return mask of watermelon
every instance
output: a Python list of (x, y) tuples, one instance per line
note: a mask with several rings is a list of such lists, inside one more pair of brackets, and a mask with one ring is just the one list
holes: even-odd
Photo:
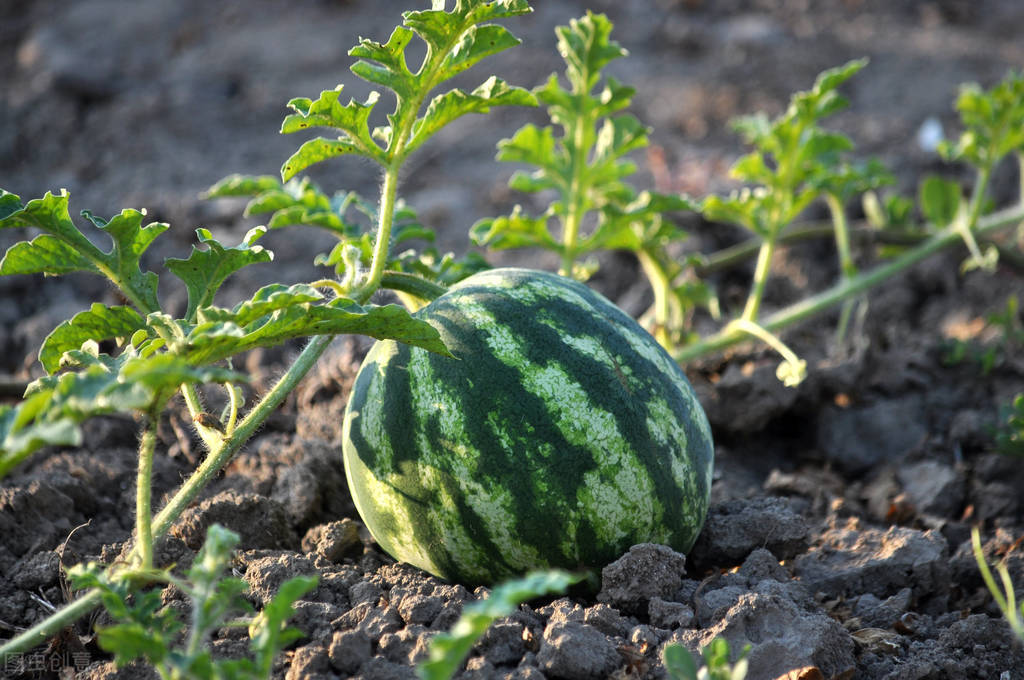
[(504, 267), (469, 276), (416, 313), (437, 328), (455, 359), (392, 341), (378, 341), (361, 365), (346, 410), (343, 431), (343, 458), (352, 498), (367, 527), (385, 552), (440, 577), (467, 585), (492, 584), (536, 568), (599, 569), (638, 543), (655, 542), (688, 552), (701, 528), (708, 509), (714, 451), (708, 421), (679, 365), (634, 320), (587, 286), (551, 273)]

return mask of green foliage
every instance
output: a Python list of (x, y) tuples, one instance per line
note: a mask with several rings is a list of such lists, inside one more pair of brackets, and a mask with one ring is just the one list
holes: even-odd
[(963, 160), (978, 168), (991, 169), (1004, 157), (1011, 152), (1024, 150), (1024, 73), (1010, 73), (1005, 79), (989, 90), (985, 90), (975, 83), (962, 86), (955, 105), (965, 129), (956, 142), (944, 142), (939, 149), (945, 158), (952, 160)]
[(597, 268), (596, 260), (587, 257), (602, 250), (625, 250), (638, 256), (657, 298), (649, 316), (657, 336), (665, 345), (682, 336), (692, 308), (708, 300), (710, 293), (704, 285), (686, 276), (691, 263), (672, 252), (672, 246), (686, 239), (686, 233), (667, 220), (665, 215), (695, 207), (686, 197), (638, 191), (625, 180), (638, 169), (627, 156), (647, 145), (649, 129), (633, 116), (621, 112), (631, 104), (635, 90), (610, 77), (602, 82), (604, 66), (628, 53), (609, 37), (613, 27), (605, 15), (589, 13), (556, 29), (558, 49), (566, 63), (565, 88), (556, 73), (534, 91), (539, 101), (546, 106), (552, 124), (541, 128), (527, 124), (511, 138), (499, 142), (498, 160), (534, 166), (533, 172), (517, 171), (508, 182), (512, 189), (530, 193), (553, 191), (557, 197), (541, 215), (531, 217), (518, 204), (510, 215), (478, 221), (470, 231), (473, 242), (494, 250), (538, 248), (556, 253), (562, 261), (561, 274), (585, 281)]
[[(636, 165), (626, 158), (629, 153), (647, 145), (648, 130), (633, 115), (619, 113), (630, 105), (635, 90), (609, 77), (601, 88), (602, 70), (612, 60), (625, 56), (627, 51), (610, 39), (612, 24), (605, 15), (591, 13), (556, 29), (559, 51), (566, 63), (567, 90), (554, 73), (535, 93), (539, 101), (546, 106), (553, 125), (541, 128), (527, 124), (512, 137), (499, 143), (498, 160), (535, 166), (533, 173), (515, 172), (508, 185), (522, 192), (554, 191), (558, 197), (540, 217), (527, 216), (518, 205), (510, 216), (480, 220), (470, 232), (475, 243), (495, 249), (538, 247), (558, 253), (563, 259), (563, 273), (586, 279), (593, 271), (594, 264), (576, 265), (578, 258), (602, 249), (638, 250), (681, 238), (685, 235), (662, 219), (665, 212), (689, 209), (692, 205), (682, 197), (639, 193), (623, 180), (636, 171)], [(596, 223), (590, 233), (582, 233), (581, 226), (589, 213), (595, 213)]]
[(972, 550), (985, 584), (1011, 629), (1020, 641), (1024, 643), (1024, 603), (1018, 604), (1015, 598), (1014, 586), (1005, 561), (996, 565), (996, 571), (1000, 580), (998, 585), (987, 562), (981, 544), (979, 529), (975, 526), (972, 530)]
[[(248, 587), (243, 580), (224, 575), (231, 565), (232, 552), (239, 540), (238, 535), (218, 525), (212, 525), (208, 530), (205, 542), (183, 580), (177, 578), (167, 569), (131, 574), (131, 578), (110, 578), (98, 564), (79, 565), (68, 570), (69, 581), (75, 589), (96, 588), (102, 592), (103, 605), (115, 624), (97, 629), (100, 648), (114, 655), (115, 663), (120, 667), (140, 658), (152, 664), (162, 678), (180, 680), (249, 679), (270, 678), (274, 656), (302, 635), (296, 630), (285, 625), (294, 611), (293, 604), (303, 595), (317, 586), (316, 577), (295, 577), (283, 583), (274, 598), (256, 616), (240, 620), (235, 617), (252, 612), (244, 594)], [(213, 659), (209, 646), (211, 635), (225, 626), (248, 626), (252, 659)], [(136, 584), (140, 580), (177, 586), (188, 599), (190, 614), (188, 625), (182, 622), (176, 609), (163, 604), (160, 587), (137, 591)]]
[(933, 225), (940, 228), (950, 225), (957, 217), (961, 210), (962, 196), (960, 186), (957, 182), (936, 176), (929, 176), (920, 184), (918, 202), (924, 218)]
[(844, 153), (853, 149), (853, 142), (844, 135), (821, 128), (819, 122), (848, 106), (848, 100), (837, 92), (839, 86), (859, 72), (868, 63), (863, 58), (819, 74), (812, 89), (794, 95), (785, 113), (772, 121), (762, 114), (739, 118), (733, 125), (755, 149), (734, 163), (731, 175), (749, 186), (726, 197), (710, 196), (703, 202), (702, 213), (711, 221), (731, 223), (745, 228), (764, 240), (773, 240), (817, 198), (825, 194), (832, 194), (842, 199), (892, 182), (888, 173), (877, 161), (855, 166), (844, 160)]
[(473, 646), (493, 622), (511, 614), (525, 601), (548, 594), (562, 593), (571, 585), (580, 581), (581, 577), (558, 571), (533, 572), (520, 579), (513, 580), (496, 587), (486, 599), (466, 605), (463, 613), (449, 632), (436, 635), (431, 642), (428, 660), (419, 665), (418, 675), (425, 680), (446, 680), (454, 675), (465, 660)]
[(143, 227), (141, 223), (145, 213), (127, 209), (107, 222), (86, 212), (82, 213), (94, 226), (107, 234), (113, 242), (113, 248), (107, 253), (94, 245), (72, 222), (68, 210), (69, 194), (64, 190), (59, 197), (48, 192), (44, 197), (22, 205), (19, 197), (0, 189), (0, 228), (33, 227), (44, 233), (30, 241), (20, 242), (10, 248), (0, 262), (0, 274), (35, 274), (58, 275), (81, 271), (104, 275), (144, 314), (160, 308), (157, 299), (157, 274), (140, 271), (140, 259), (153, 240), (169, 227), (163, 223), (151, 223)]
[(705, 665), (698, 670), (697, 662), (686, 648), (677, 643), (666, 645), (663, 651), (663, 662), (671, 678), (675, 680), (743, 680), (746, 676), (748, 668), (747, 655), (750, 650), (750, 644), (745, 647), (735, 662), (730, 661), (731, 654), (728, 642), (724, 638), (716, 637), (712, 642), (701, 650)]
[[(379, 220), (377, 209), (355, 192), (338, 192), (330, 196), (308, 178), (294, 179), (283, 182), (273, 177), (232, 175), (214, 185), (204, 194), (209, 198), (234, 197), (251, 197), (245, 209), (245, 215), (270, 214), (266, 226), (271, 229), (304, 225), (322, 228), (337, 236), (338, 242), (329, 252), (316, 255), (313, 263), (333, 267), (337, 276), (343, 281), (352, 280), (371, 263), (375, 244), (374, 226)], [(433, 247), (395, 251), (396, 247), (415, 241), (435, 242), (435, 233), (421, 224), (414, 209), (399, 200), (396, 204), (391, 235), (391, 256), (385, 266), (389, 271), (409, 273), (446, 287), (489, 266), (481, 255), (473, 253), (457, 259), (452, 253), (441, 254)]]
[[(435, 329), (396, 305), (360, 305), (344, 297), (329, 298), (307, 284), (267, 286), (229, 310), (213, 305), (215, 294), (230, 275), (247, 266), (272, 260), (272, 254), (255, 243), (265, 232), (264, 227), (251, 230), (237, 247), (225, 247), (205, 229), (197, 230), (200, 244), (186, 260), (170, 258), (164, 264), (188, 289), (188, 311), (182, 320), (161, 311), (156, 295), (158, 274), (140, 271), (140, 258), (154, 240), (168, 228), (165, 224), (142, 225), (143, 212), (127, 210), (108, 221), (83, 213), (93, 226), (109, 235), (115, 244), (109, 253), (96, 248), (69, 218), (67, 192), (22, 204), (19, 197), (3, 191), (0, 195), (0, 228), (30, 226), (45, 232), (32, 240), (15, 243), (0, 262), (0, 272), (8, 274), (44, 273), (54, 276), (81, 270), (107, 277), (132, 304), (119, 306), (94, 305), (58, 325), (40, 346), (39, 361), (49, 375), (32, 384), (20, 405), (0, 408), (0, 477), (43, 445), (78, 445), (82, 439), (77, 425), (90, 416), (120, 412), (147, 412), (185, 384), (244, 382), (247, 377), (213, 365), (252, 348), (275, 345), (294, 338), (356, 332), (379, 338), (396, 338), (436, 352), (448, 353)], [(98, 342), (112, 341), (114, 351), (101, 353)]]
[[(494, 106), (537, 104), (535, 98), (527, 91), (509, 85), (499, 78), (491, 77), (470, 93), (456, 88), (427, 100), (433, 90), (486, 57), (517, 45), (520, 41), (502, 26), (486, 22), (532, 12), (526, 0), (457, 0), (452, 11), (444, 11), (445, 1), (435, 0), (432, 10), (405, 12), (403, 26), (396, 27), (386, 44), (363, 38), (348, 54), (359, 59), (350, 69), (356, 76), (392, 91), (396, 101), (395, 109), (388, 116), (389, 125), (370, 130), (369, 117), (381, 97), (375, 90), (362, 104), (353, 100), (344, 106), (339, 100), (343, 87), (321, 93), (319, 99), (295, 98), (288, 105), (295, 112), (282, 123), (281, 133), (291, 133), (314, 127), (333, 128), (341, 134), (335, 139), (317, 138), (305, 143), (281, 168), (282, 179), (288, 180), (311, 165), (341, 155), (356, 155), (370, 159), (385, 167), (394, 167), (445, 125), (468, 113), (486, 113)], [(405, 51), (415, 35), (427, 45), (426, 56), (414, 72), (407, 65)]]
[(96, 341), (86, 339), (79, 349), (67, 350), (62, 357), (62, 367), (71, 369), (63, 373), (47, 376), (30, 383), (23, 401), (14, 407), (0, 407), (0, 478), (36, 450), (47, 445), (77, 445), (81, 443), (79, 424), (89, 417), (120, 412), (147, 411), (154, 403), (161, 403), (182, 384), (245, 382), (247, 377), (221, 367), (191, 365), (185, 358), (166, 353), (152, 354), (152, 343), (138, 347), (130, 344), (116, 357), (100, 352)]
[(1001, 409), (1000, 424), (996, 431), (995, 438), (997, 451), (1009, 455), (1024, 456), (1024, 392), (1016, 395), (1013, 401)]

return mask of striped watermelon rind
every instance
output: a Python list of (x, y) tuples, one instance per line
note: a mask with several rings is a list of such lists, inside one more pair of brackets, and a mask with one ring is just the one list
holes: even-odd
[(343, 454), (350, 490), (361, 517), (381, 547), (392, 556), (441, 577), (469, 585), (489, 584), (539, 568), (601, 568), (638, 542), (656, 542), (686, 553), (694, 542), (707, 514), (714, 450), (708, 421), (681, 369), (645, 330), (608, 300), (580, 283), (546, 272), (507, 268), (490, 270), (469, 277), (416, 313), (436, 327), (455, 359), (391, 341), (379, 341), (367, 355), (354, 384), (345, 415)]

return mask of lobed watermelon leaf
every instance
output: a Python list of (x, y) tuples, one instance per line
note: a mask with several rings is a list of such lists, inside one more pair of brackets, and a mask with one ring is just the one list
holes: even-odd
[(186, 319), (193, 320), (198, 309), (211, 304), (217, 290), (230, 275), (244, 267), (252, 264), (272, 261), (273, 253), (254, 243), (266, 233), (266, 227), (256, 227), (248, 231), (238, 246), (226, 248), (216, 240), (208, 230), (201, 228), (196, 230), (200, 243), (208, 247), (205, 251), (194, 246), (188, 259), (171, 258), (165, 259), (165, 266), (185, 283), (188, 293), (188, 304)]
[(50, 445), (80, 445), (83, 439), (78, 425), (90, 416), (147, 410), (174, 392), (181, 384), (247, 382), (247, 376), (219, 367), (199, 367), (190, 365), (184, 357), (165, 353), (146, 353), (129, 344), (117, 358), (99, 352), (97, 342), (90, 340), (83, 343), (82, 348), (63, 353), (62, 366), (71, 369), (61, 374), (43, 377), (30, 384), (23, 400), (17, 406), (0, 408), (0, 478), (39, 448)]
[(11, 247), (0, 262), (0, 274), (36, 274), (59, 275), (77, 271), (83, 271), (105, 276), (113, 282), (142, 314), (158, 309), (157, 289), (158, 277), (154, 272), (142, 272), (140, 268), (141, 257), (155, 239), (169, 227), (162, 222), (141, 226), (145, 211), (125, 210), (108, 221), (85, 211), (81, 214), (111, 238), (114, 247), (107, 253), (93, 244), (72, 222), (68, 210), (69, 194), (64, 190), (59, 197), (49, 192), (43, 197), (22, 205), (18, 196), (1, 190), (0, 228), (19, 227), (35, 228), (45, 232), (31, 241), (22, 241)]
[[(526, 0), (457, 0), (453, 9), (446, 12), (444, 2), (434, 1), (432, 10), (405, 12), (403, 26), (396, 27), (386, 44), (363, 38), (348, 54), (359, 59), (350, 69), (356, 76), (394, 92), (396, 107), (388, 116), (388, 125), (370, 130), (369, 119), (381, 95), (374, 90), (364, 102), (351, 101), (344, 105), (338, 101), (344, 86), (321, 93), (317, 99), (297, 98), (288, 103), (293, 112), (283, 121), (281, 133), (292, 133), (314, 127), (332, 128), (341, 134), (333, 139), (321, 137), (306, 141), (281, 167), (282, 180), (288, 180), (313, 164), (341, 155), (359, 155), (386, 167), (403, 159), (445, 125), (468, 113), (487, 113), (493, 106), (536, 105), (536, 97), (493, 76), (470, 93), (456, 88), (427, 100), (434, 89), (487, 57), (521, 42), (502, 26), (485, 22), (532, 12)], [(423, 61), (414, 72), (408, 67), (405, 50), (417, 35), (429, 47)]]
[(135, 309), (125, 306), (108, 307), (100, 303), (93, 303), (90, 309), (76, 314), (72, 319), (64, 321), (53, 330), (44, 341), (39, 352), (39, 360), (47, 373), (52, 374), (59, 369), (61, 358), (66, 351), (79, 349), (87, 341), (97, 342), (114, 338), (127, 338), (146, 326), (145, 320)]
[(257, 347), (273, 346), (291, 339), (311, 336), (349, 333), (366, 335), (379, 339), (391, 339), (445, 355), (449, 354), (434, 326), (411, 316), (408, 311), (397, 305), (361, 306), (345, 298), (336, 298), (326, 302), (323, 295), (311, 287), (303, 284), (287, 287), (278, 284), (260, 290), (250, 300), (240, 303), (230, 310), (211, 306), (200, 309), (196, 325), (188, 330), (171, 349), (193, 365), (205, 365)]
[(892, 181), (891, 175), (876, 161), (856, 166), (843, 160), (843, 154), (854, 147), (847, 136), (821, 128), (821, 120), (847, 107), (849, 102), (836, 89), (866, 66), (867, 59), (859, 59), (826, 71), (819, 75), (811, 89), (794, 94), (784, 114), (771, 120), (762, 114), (738, 118), (732, 125), (754, 149), (736, 162), (731, 169), (731, 175), (749, 186), (725, 197), (711, 196), (703, 201), (702, 212), (709, 221), (731, 223), (745, 228), (762, 238), (773, 239), (815, 200), (826, 193), (831, 193), (842, 200), (860, 191), (876, 188)]

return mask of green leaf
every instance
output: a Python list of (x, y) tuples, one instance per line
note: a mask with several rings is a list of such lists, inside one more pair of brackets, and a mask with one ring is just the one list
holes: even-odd
[(965, 130), (955, 143), (943, 142), (939, 148), (940, 152), (950, 160), (965, 160), (979, 168), (991, 169), (1006, 155), (1014, 151), (1024, 151), (1024, 72), (1010, 72), (1001, 82), (988, 90), (983, 90), (978, 84), (967, 84), (962, 87), (956, 102), (956, 106)]
[(258, 176), (232, 174), (219, 181), (202, 194), (203, 198), (211, 199), (216, 198), (250, 196), (275, 189), (280, 187), (280, 181), (276, 177), (268, 175)]
[(361, 58), (351, 68), (352, 72), (365, 80), (392, 89), (400, 99), (412, 97), (416, 91), (418, 83), (416, 77), (407, 66), (404, 52), (414, 35), (413, 31), (403, 27), (396, 27), (387, 43), (382, 44), (369, 39), (362, 39), (358, 45), (349, 51), (349, 56)]
[(3, 192), (1, 227), (32, 227), (46, 232), (29, 242), (21, 242), (9, 249), (0, 263), (0, 274), (24, 274), (39, 273), (58, 275), (79, 271), (102, 274), (113, 282), (140, 312), (146, 313), (159, 308), (156, 273), (140, 271), (140, 259), (155, 238), (168, 228), (168, 224), (156, 223), (142, 226), (143, 211), (125, 210), (107, 222), (85, 211), (82, 215), (111, 237), (114, 247), (108, 252), (101, 251), (71, 221), (68, 210), (69, 195), (63, 191), (59, 197), (49, 193), (22, 206), (19, 197)]
[(187, 287), (189, 300), (186, 319), (194, 319), (198, 308), (210, 305), (218, 289), (230, 275), (248, 265), (271, 261), (273, 257), (271, 252), (254, 243), (266, 233), (266, 227), (256, 227), (248, 231), (238, 246), (226, 248), (217, 241), (208, 230), (201, 228), (196, 230), (200, 243), (207, 246), (207, 250), (201, 250), (194, 245), (189, 259), (168, 258), (165, 262), (165, 266), (183, 281)]
[(345, 139), (335, 139), (316, 138), (303, 143), (300, 147), (282, 166), (281, 175), (283, 180), (288, 180), (312, 165), (339, 156), (352, 154), (375, 158), (377, 154), (367, 151), (368, 147), (357, 145)]
[(82, 435), (73, 418), (61, 416), (46, 418), (37, 418), (38, 414), (44, 411), (50, 400), (50, 393), (33, 395), (20, 403), (16, 407), (0, 406), (0, 480), (21, 462), (37, 450), (46, 446), (79, 446), (82, 442)]
[[(185, 357), (164, 353), (145, 355), (129, 344), (117, 358), (99, 353), (95, 341), (86, 341), (81, 349), (67, 350), (63, 356), (63, 364), (71, 369), (65, 373), (41, 378), (29, 384), (24, 400), (13, 408), (0, 408), (0, 477), (39, 448), (48, 445), (80, 445), (81, 441), (80, 423), (92, 416), (135, 411), (144, 412), (176, 390), (183, 383), (226, 382), (246, 382), (248, 377), (223, 368), (196, 366), (189, 363)], [(157, 312), (146, 319), (151, 328)]]
[(470, 231), (470, 238), (475, 244), (497, 250), (511, 249), (527, 247), (540, 247), (556, 252), (560, 252), (560, 245), (550, 235), (547, 225), (547, 216), (535, 218), (524, 213), (518, 204), (509, 216), (483, 219), (473, 225)]
[[(295, 113), (284, 120), (282, 132), (293, 132), (311, 127), (328, 127), (340, 130), (343, 135), (334, 140), (322, 138), (306, 142), (282, 167), (282, 177), (287, 180), (312, 164), (341, 155), (358, 154), (387, 167), (395, 159), (403, 160), (443, 126), (467, 113), (484, 113), (499, 105), (535, 105), (536, 101), (530, 93), (492, 78), (469, 94), (457, 89), (430, 99), (430, 93), (442, 84), (491, 55), (518, 44), (519, 40), (503, 27), (485, 22), (532, 12), (526, 0), (501, 0), (493, 2), (478, 0), (457, 0), (452, 11), (444, 11), (445, 2), (434, 2), (431, 10), (404, 13), (404, 26), (396, 27), (386, 43), (363, 38), (348, 54), (358, 59), (350, 69), (356, 76), (394, 92), (396, 103), (386, 125), (370, 131), (368, 118), (380, 95), (373, 91), (365, 103), (350, 102), (346, 107), (338, 103), (341, 86), (332, 92), (323, 92), (318, 100), (295, 99), (289, 104)], [(416, 35), (429, 46), (423, 61), (415, 70), (407, 64), (406, 49)], [(421, 108), (425, 102), (430, 102), (421, 117)]]
[(317, 576), (300, 576), (291, 578), (283, 583), (272, 599), (252, 621), (249, 626), (250, 646), (257, 659), (257, 667), (264, 678), (268, 677), (272, 669), (272, 664), (275, 656), (293, 641), (303, 636), (297, 629), (287, 627), (286, 623), (295, 611), (294, 605), (302, 596), (316, 588), (319, 580)]
[[(623, 180), (636, 172), (636, 165), (626, 157), (647, 145), (649, 129), (632, 115), (612, 115), (630, 104), (635, 91), (610, 77), (597, 93), (604, 66), (627, 52), (609, 38), (613, 26), (605, 15), (590, 13), (556, 29), (560, 53), (565, 61), (569, 89), (564, 88), (555, 74), (535, 92), (539, 101), (546, 104), (553, 126), (538, 127), (529, 123), (499, 145), (498, 160), (536, 166), (533, 172), (517, 171), (512, 176), (508, 186), (522, 192), (554, 191), (558, 196), (538, 218), (526, 215), (518, 205), (510, 216), (479, 221), (470, 229), (473, 242), (496, 249), (538, 247), (557, 253), (563, 260), (563, 273), (584, 277), (594, 270), (592, 266), (576, 266), (575, 260), (602, 248), (613, 247), (637, 252), (649, 245), (643, 239), (658, 233), (662, 239), (670, 231), (661, 231), (662, 218), (650, 203), (641, 209), (637, 192)], [(596, 225), (589, 234), (582, 232), (579, 225), (595, 222), (587, 214), (597, 212)], [(551, 231), (555, 221), (562, 222), (558, 239)], [(666, 211), (676, 208), (664, 203), (660, 207)], [(561, 134), (555, 134), (554, 125), (561, 126)]]
[(64, 321), (53, 330), (44, 341), (39, 352), (39, 359), (47, 373), (53, 374), (59, 367), (61, 357), (66, 351), (80, 349), (84, 342), (130, 337), (135, 331), (145, 327), (145, 319), (132, 308), (125, 306), (107, 307), (99, 303), (94, 303), (89, 310), (78, 313), (72, 319)]
[(730, 223), (747, 228), (763, 239), (774, 239), (822, 193), (831, 193), (844, 200), (857, 190), (865, 190), (890, 182), (890, 177), (877, 162), (861, 167), (843, 161), (843, 154), (853, 148), (851, 140), (844, 135), (826, 130), (819, 125), (823, 119), (846, 107), (849, 102), (835, 90), (864, 67), (868, 61), (861, 59), (821, 73), (810, 90), (796, 93), (784, 114), (772, 120), (761, 114), (738, 118), (732, 125), (754, 149), (739, 159), (731, 169), (732, 176), (751, 185), (724, 198), (710, 197), (704, 201), (704, 214), (709, 220)]
[(103, 650), (113, 654), (116, 666), (124, 666), (138, 659), (145, 659), (154, 664), (160, 664), (167, 657), (169, 640), (140, 623), (124, 623), (112, 626), (104, 627), (99, 631), (98, 640), (99, 645)]
[(664, 646), (662, 653), (662, 658), (665, 669), (674, 680), (697, 680), (697, 664), (690, 652), (682, 645), (678, 643), (672, 643)]
[(510, 581), (496, 587), (487, 599), (466, 605), (462, 615), (449, 632), (436, 635), (431, 641), (428, 660), (421, 664), (416, 671), (423, 680), (446, 680), (454, 675), (475, 643), (493, 622), (513, 613), (521, 603), (533, 598), (548, 594), (564, 592), (571, 584), (579, 582), (582, 578), (558, 571), (533, 572), (520, 579)]
[(283, 304), (253, 320), (253, 299), (229, 311), (212, 307), (201, 310), (200, 322), (189, 333), (182, 346), (175, 349), (193, 365), (202, 365), (215, 362), (253, 348), (277, 345), (287, 340), (315, 335), (360, 334), (382, 339), (392, 339), (445, 355), (449, 355), (435, 327), (413, 317), (402, 307), (395, 305), (361, 307), (349, 300), (338, 298), (324, 304), (300, 302), (299, 298), (287, 299), (292, 291), (275, 301), (267, 300), (268, 309), (279, 302)]
[(952, 224), (960, 209), (962, 195), (960, 186), (957, 182), (930, 175), (921, 184), (919, 190), (919, 206), (926, 219), (937, 227), (942, 228)]
[(524, 106), (534, 106), (538, 103), (535, 96), (522, 88), (513, 87), (497, 77), (492, 77), (468, 94), (458, 88), (434, 98), (423, 116), (414, 126), (413, 136), (407, 147), (408, 152), (412, 152), (436, 132), (452, 121), (468, 113), (488, 113), (493, 106), (519, 105)]
[(526, 0), (498, 0), (494, 1), (476, 0), (456, 0), (454, 9), (449, 12), (444, 10), (446, 3), (439, 0), (433, 0), (432, 10), (407, 12), (403, 15), (406, 25), (414, 31), (435, 51), (439, 51), (456, 42), (466, 25), (470, 26), (497, 19), (523, 15), (533, 12)]
[(568, 78), (575, 94), (589, 94), (600, 80), (601, 72), (607, 64), (615, 59), (626, 56), (628, 52), (617, 43), (609, 39), (612, 28), (612, 24), (605, 15), (588, 12), (583, 18), (571, 20), (569, 25), (556, 28), (559, 53), (566, 62)]

